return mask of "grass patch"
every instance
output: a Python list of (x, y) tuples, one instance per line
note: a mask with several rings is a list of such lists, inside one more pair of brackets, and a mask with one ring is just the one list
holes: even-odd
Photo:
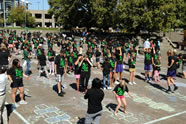
[[(30, 30), (37, 30), (50, 31), (60, 31), (60, 29), (58, 28), (27, 28)], [(25, 30), (25, 28), (23, 27), (10, 27), (2, 28), (4, 27), (1, 28), (0, 26), (0, 29), (5, 29), (18, 30)]]

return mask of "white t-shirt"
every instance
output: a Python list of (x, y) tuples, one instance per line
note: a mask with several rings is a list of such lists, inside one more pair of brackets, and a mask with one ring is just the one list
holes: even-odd
[(0, 95), (2, 95), (6, 93), (5, 90), (6, 92), (6, 85), (8, 81), (8, 77), (7, 74), (0, 74)]
[(144, 43), (144, 48), (150, 48), (150, 43), (147, 39)]

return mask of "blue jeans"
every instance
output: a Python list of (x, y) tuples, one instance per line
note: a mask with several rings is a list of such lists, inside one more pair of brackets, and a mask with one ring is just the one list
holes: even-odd
[(126, 58), (128, 55), (128, 51), (129, 53), (130, 48), (127, 48), (126, 51)]
[(108, 74), (103, 76), (103, 79), (104, 87), (106, 87), (106, 77), (107, 79), (108, 84), (107, 82), (108, 88), (110, 85), (110, 73)]
[(30, 67), (30, 60), (25, 61), (27, 62), (27, 67), (25, 73), (27, 75), (28, 75)]

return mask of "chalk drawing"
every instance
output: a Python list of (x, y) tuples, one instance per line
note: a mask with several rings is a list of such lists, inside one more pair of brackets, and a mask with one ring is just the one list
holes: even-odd
[(59, 123), (64, 124), (62, 123), (67, 124), (72, 124), (71, 119), (72, 117), (68, 114), (66, 112), (62, 111), (58, 108), (54, 106), (50, 106), (50, 107), (44, 104), (39, 105), (35, 106), (35, 108), (34, 112), (37, 116), (36, 117), (40, 119), (41, 117), (46, 123), (50, 124)]
[[(131, 123), (139, 121), (137, 120), (139, 119), (133, 116), (135, 115), (131, 112), (127, 112), (129, 113), (127, 114), (122, 113), (124, 112), (118, 111), (118, 115), (117, 118), (114, 114), (114, 112), (112, 108), (108, 107), (106, 107), (106, 104), (102, 103), (103, 109), (102, 111), (107, 114), (107, 115), (113, 119), (118, 120), (124, 120)], [(88, 104), (86, 100), (83, 99), (85, 98), (81, 98), (81, 102), (86, 105)]]
[(168, 94), (162, 91), (162, 93), (161, 91), (151, 86), (145, 86), (145, 88), (146, 88), (154, 93), (158, 94), (161, 92), (164, 96), (165, 94), (168, 98), (168, 96), (173, 96), (180, 100), (186, 101), (186, 96), (179, 93), (180, 92), (171, 93), (173, 94)]
[[(132, 93), (133, 98), (134, 96), (133, 100), (134, 102), (146, 104), (151, 108), (155, 109), (162, 110), (169, 112), (171, 112), (175, 111), (175, 109), (171, 107), (167, 104), (160, 102), (161, 103), (156, 102), (149, 98), (145, 97), (141, 97), (134, 93)], [(126, 96), (127, 97), (129, 97), (127, 93)]]

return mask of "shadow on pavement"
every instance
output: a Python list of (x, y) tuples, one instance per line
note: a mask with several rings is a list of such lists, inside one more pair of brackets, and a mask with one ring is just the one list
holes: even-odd
[[(110, 111), (115, 111), (115, 110), (117, 106), (117, 104), (111, 103), (110, 103), (106, 105), (106, 108)], [(119, 111), (124, 112), (123, 110), (119, 109)], [(119, 107), (122, 108), (124, 107)]]
[(168, 93), (166, 91), (168, 90), (166, 89), (160, 85), (158, 84), (152, 83), (148, 83), (155, 88), (156, 88), (166, 93)]
[[(20, 94), (17, 94), (16, 97), (16, 102), (20, 102), (21, 98), (20, 99)], [(24, 94), (24, 98), (26, 101), (26, 97), (31, 97), (31, 96)]]
[(140, 80), (145, 81), (145, 79), (138, 75), (137, 75), (134, 77)]
[(79, 119), (77, 123), (78, 124), (84, 124), (85, 122), (85, 118), (77, 118)]

